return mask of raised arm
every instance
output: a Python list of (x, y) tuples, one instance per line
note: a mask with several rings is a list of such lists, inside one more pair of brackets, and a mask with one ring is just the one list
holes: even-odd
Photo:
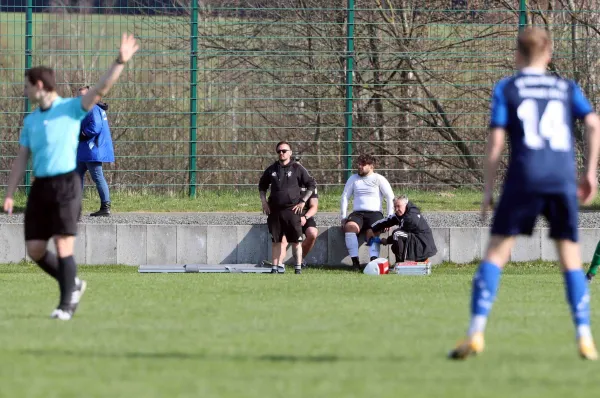
[(112, 63), (108, 70), (100, 79), (97, 85), (91, 88), (82, 98), (82, 108), (88, 111), (92, 109), (94, 105), (98, 103), (104, 95), (105, 96), (113, 85), (118, 79), (123, 70), (125, 65), (133, 56), (139, 47), (133, 35), (123, 33), (119, 51), (119, 55), (116, 60)]

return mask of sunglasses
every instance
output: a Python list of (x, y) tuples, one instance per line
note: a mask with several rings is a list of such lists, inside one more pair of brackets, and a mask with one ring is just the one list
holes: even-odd
[(277, 150), (276, 153), (286, 153), (291, 150), (283, 149), (281, 150)]

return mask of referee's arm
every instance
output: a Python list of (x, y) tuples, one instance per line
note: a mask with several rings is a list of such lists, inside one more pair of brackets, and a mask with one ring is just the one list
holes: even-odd
[(83, 110), (90, 111), (100, 100), (104, 96), (105, 96), (113, 85), (118, 79), (123, 70), (125, 65), (133, 56), (139, 47), (134, 36), (124, 33), (121, 40), (118, 57), (112, 64), (109, 69), (101, 78), (97, 85), (89, 89), (87, 93), (83, 96), (81, 101)]
[[(18, 185), (22, 178), (24, 174), (29, 157), (30, 153), (30, 148), (21, 145), (18, 154), (16, 158), (13, 162), (12, 167), (9, 178), (6, 194), (6, 199), (12, 199)], [(7, 211), (12, 212), (12, 208), (10, 209), (4, 209)]]

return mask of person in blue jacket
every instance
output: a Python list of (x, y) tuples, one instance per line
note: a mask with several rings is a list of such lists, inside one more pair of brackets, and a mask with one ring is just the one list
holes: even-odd
[[(100, 197), (101, 205), (100, 210), (89, 215), (92, 216), (110, 216), (111, 203), (108, 185), (103, 174), (102, 164), (114, 162), (114, 152), (111, 134), (107, 118), (106, 111), (108, 107), (107, 103), (100, 102), (90, 110), (82, 122), (77, 153), (77, 171), (81, 179), (82, 188), (83, 188), (85, 172), (89, 171), (92, 179), (96, 185)], [(79, 95), (83, 97), (89, 89), (89, 86), (85, 86), (78, 90)]]

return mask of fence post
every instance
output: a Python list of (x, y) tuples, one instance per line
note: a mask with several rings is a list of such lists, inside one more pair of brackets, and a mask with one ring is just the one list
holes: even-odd
[[(33, 20), (33, 0), (27, 0), (26, 6), (25, 41), (25, 69), (27, 70), (32, 67), (32, 38), (33, 32), (32, 27), (33, 23), (32, 18)], [(28, 195), (30, 190), (31, 174), (31, 166), (29, 161), (28, 163), (24, 177), (24, 182), (26, 195)], [(27, 114), (30, 112), (30, 103), (29, 98), (25, 95), (24, 109), (24, 113)]]
[(197, 155), (196, 151), (197, 129), (197, 71), (198, 49), (198, 0), (192, 0), (191, 26), (191, 30), (190, 34), (191, 38), (190, 78), (190, 134), (189, 157), (189, 197), (196, 197), (196, 159)]
[(349, 178), (352, 172), (352, 150), (353, 128), (353, 84), (354, 62), (354, 28), (355, 4), (355, 0), (347, 0), (347, 30), (346, 53), (346, 85), (345, 89), (346, 93), (345, 104), (345, 138), (346, 142), (345, 149), (345, 180)]
[(523, 30), (526, 27), (527, 23), (527, 0), (520, 0), (519, 9), (519, 31)]

